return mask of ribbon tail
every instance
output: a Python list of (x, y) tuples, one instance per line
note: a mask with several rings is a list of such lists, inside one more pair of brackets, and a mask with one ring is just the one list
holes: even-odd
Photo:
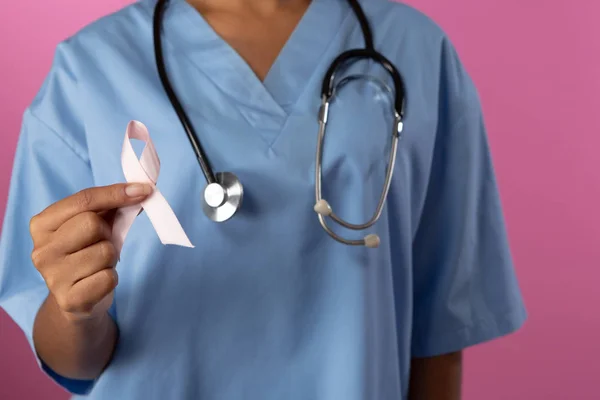
[(137, 204), (135, 205), (128, 206), (117, 209), (114, 217), (112, 229), (112, 242), (116, 249), (118, 254), (120, 255), (125, 239), (134, 221), (142, 207), (141, 205)]
[(154, 193), (144, 200), (141, 204), (150, 220), (160, 240), (164, 244), (170, 244), (193, 248), (195, 247), (190, 241), (183, 229), (175, 214), (164, 197), (157, 188)]

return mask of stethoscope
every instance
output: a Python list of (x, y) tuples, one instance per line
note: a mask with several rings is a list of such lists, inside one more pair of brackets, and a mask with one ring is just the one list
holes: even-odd
[[(404, 86), (400, 74), (390, 61), (374, 49), (372, 34), (367, 18), (357, 0), (348, 0), (350, 5), (360, 24), (365, 43), (365, 48), (349, 50), (341, 54), (332, 62), (325, 75), (322, 86), (321, 95), (322, 99), (318, 116), (319, 126), (316, 155), (315, 176), (315, 211), (322, 227), (332, 238), (344, 244), (374, 248), (379, 246), (380, 240), (377, 234), (369, 234), (358, 240), (345, 239), (333, 232), (327, 224), (326, 217), (343, 226), (352, 230), (364, 230), (374, 225), (381, 216), (391, 184), (399, 139), (402, 131), (405, 106)], [(353, 75), (343, 78), (339, 83), (335, 84), (336, 71), (350, 62), (365, 59), (375, 61), (388, 72), (394, 82), (394, 122), (392, 126), (390, 158), (386, 170), (385, 180), (376, 210), (370, 220), (362, 224), (353, 224), (344, 220), (334, 213), (331, 206), (322, 196), (322, 165), (323, 145), (330, 105), (341, 87), (353, 80), (368, 78), (389, 93), (393, 92), (388, 86), (378, 80), (361, 75)], [(168, 0), (158, 0), (155, 8), (153, 26), (154, 44), (157, 68), (162, 84), (173, 107), (176, 112), (185, 131), (207, 182), (203, 197), (202, 208), (207, 217), (216, 222), (223, 222), (231, 218), (241, 207), (243, 198), (243, 187), (237, 176), (230, 172), (214, 172), (189, 119), (171, 85), (167, 75), (162, 51), (161, 30), (162, 17)]]

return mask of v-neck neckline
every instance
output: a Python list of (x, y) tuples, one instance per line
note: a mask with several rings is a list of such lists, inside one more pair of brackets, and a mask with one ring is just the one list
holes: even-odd
[[(265, 78), (261, 81), (248, 64), (225, 40), (221, 38), (196, 9), (184, 0), (170, 0), (164, 15), (163, 34), (172, 45), (179, 50), (221, 90), (230, 96), (233, 102), (253, 125), (260, 126), (265, 117), (277, 120), (276, 125), (280, 127), (284, 124), (290, 110), (302, 93), (321, 62), (330, 62), (323, 57), (329, 45), (333, 40), (350, 9), (344, 1), (336, 0), (312, 0), (308, 7), (282, 48)], [(275, 121), (272, 120), (265, 125), (272, 128)]]

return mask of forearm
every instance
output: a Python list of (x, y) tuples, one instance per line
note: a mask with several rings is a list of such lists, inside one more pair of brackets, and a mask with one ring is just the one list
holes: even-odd
[(462, 368), (462, 352), (457, 352), (436, 357), (413, 359), (411, 366), (411, 371), (409, 391), (409, 400), (461, 400)]
[(33, 335), (35, 348), (38, 355), (48, 367), (58, 374), (67, 378), (87, 380), (97, 378), (108, 364), (114, 351), (118, 336), (117, 326), (107, 313), (97, 317), (76, 321), (69, 320), (59, 308), (52, 296), (49, 296), (39, 310), (34, 324)]

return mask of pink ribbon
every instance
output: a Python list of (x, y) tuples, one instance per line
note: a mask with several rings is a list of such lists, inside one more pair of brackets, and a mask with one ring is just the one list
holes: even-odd
[[(149, 183), (155, 188), (152, 194), (139, 204), (121, 208), (117, 210), (112, 230), (113, 240), (116, 250), (120, 253), (126, 236), (137, 215), (144, 209), (154, 228), (162, 244), (171, 244), (194, 248), (184, 231), (175, 214), (164, 197), (155, 185), (160, 171), (160, 161), (147, 129), (143, 123), (136, 121), (131, 121), (127, 127), (122, 150), (121, 162), (124, 175), (127, 182), (132, 183)], [(129, 139), (143, 140), (146, 144), (139, 161)]]

